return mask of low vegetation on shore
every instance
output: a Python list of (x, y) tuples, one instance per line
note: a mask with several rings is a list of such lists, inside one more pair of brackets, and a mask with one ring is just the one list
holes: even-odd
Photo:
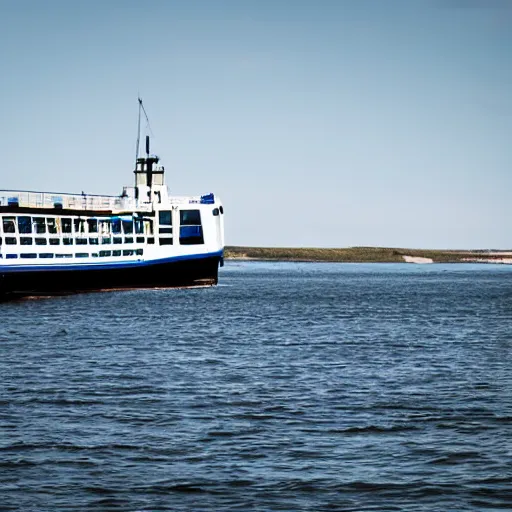
[(365, 262), (395, 263), (404, 262), (406, 256), (421, 259), (428, 259), (434, 262), (452, 263), (469, 262), (484, 258), (488, 260), (498, 259), (502, 256), (495, 255), (487, 251), (426, 250), (414, 249), (367, 247), (333, 248), (300, 248), (248, 247), (226, 246), (225, 251), (225, 259), (242, 259), (276, 261), (331, 262)]

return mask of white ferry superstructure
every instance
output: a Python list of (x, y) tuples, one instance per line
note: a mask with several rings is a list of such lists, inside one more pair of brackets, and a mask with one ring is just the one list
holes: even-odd
[(100, 290), (157, 287), (179, 287), (213, 285), (218, 283), (218, 268), (223, 265), (224, 237), (224, 210), (221, 201), (213, 194), (190, 197), (170, 197), (164, 178), (164, 167), (158, 166), (159, 158), (149, 154), (149, 136), (146, 141), (146, 158), (136, 158), (135, 187), (124, 187), (121, 196), (110, 196), (5, 190), (0, 192), (0, 298), (5, 299), (22, 296), (50, 295)]

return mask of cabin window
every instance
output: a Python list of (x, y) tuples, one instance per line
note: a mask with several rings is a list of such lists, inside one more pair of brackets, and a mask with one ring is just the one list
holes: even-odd
[(112, 239), (109, 237), (104, 237), (103, 236), (101, 244), (102, 243), (103, 244), (110, 244), (112, 243)]
[(144, 243), (145, 240), (144, 237), (136, 237), (136, 243)]
[(143, 255), (143, 249), (136, 249), (135, 254), (138, 255)]
[(145, 233), (149, 235), (152, 235), (153, 233), (153, 221), (150, 219), (144, 219), (144, 225)]
[(2, 244), (2, 237), (0, 237), (0, 247)]
[(7, 254), (6, 257), (6, 259), (17, 259), (18, 257), (18, 255), (16, 254)]
[(99, 245), (99, 240), (96, 236), (95, 238), (89, 238), (89, 244), (92, 245)]
[(94, 252), (90, 255), (94, 258), (97, 258), (98, 257), (98, 253), (96, 252)]
[(62, 232), (65, 233), (72, 233), (72, 219), (67, 218), (63, 218), (61, 222), (62, 222)]
[(33, 241), (32, 237), (20, 237), (20, 245), (32, 245)]
[(70, 258), (73, 256), (70, 254), (56, 254), (55, 257), (58, 258)]
[(30, 259), (37, 258), (37, 254), (35, 253), (26, 253), (24, 254), (20, 254), (20, 258), (26, 259)]
[(56, 219), (54, 218), (49, 218), (48, 217), (47, 222), (48, 233), (52, 234), (56, 234), (57, 232), (57, 228)]
[(18, 218), (18, 230), (20, 234), (31, 234), (32, 232), (32, 222), (31, 217), (27, 216), (21, 216), (19, 217)]
[(34, 217), (33, 220), (34, 230), (36, 234), (45, 234), (46, 232), (46, 219), (43, 217)]
[(144, 234), (144, 224), (143, 219), (135, 219), (134, 223), (135, 231), (136, 234)]
[(219, 210), (218, 208), (214, 208), (212, 212), (213, 214), (213, 216), (218, 216), (219, 214)]
[(38, 245), (47, 245), (47, 239), (45, 238), (35, 238), (35, 244)]
[(98, 233), (98, 223), (97, 219), (89, 219), (87, 220), (88, 226), (88, 232), (91, 233)]
[(160, 211), (159, 214), (159, 233), (164, 234), (172, 234), (172, 212), (170, 211)]
[(49, 241), (50, 245), (60, 245), (60, 239), (51, 238)]
[(134, 252), (133, 250), (123, 250), (123, 256), (133, 256)]
[(89, 257), (89, 254), (87, 253), (75, 253), (75, 257), (78, 258), (85, 258)]
[(17, 245), (17, 239), (14, 237), (6, 237), (5, 240), (5, 244), (8, 245)]
[(41, 253), (40, 255), (39, 253), (39, 258), (47, 259), (52, 258), (54, 258), (54, 254), (52, 253)]
[(127, 220), (122, 219), (123, 230), (124, 234), (132, 234), (133, 232), (133, 219)]
[(159, 245), (172, 245), (173, 243), (173, 239), (171, 238), (160, 237), (159, 240)]
[(149, 237), (147, 240), (147, 244), (153, 244), (155, 243), (155, 239), (153, 237)]
[(172, 225), (172, 212), (170, 211), (160, 211), (159, 214), (159, 224), (162, 225)]
[(105, 235), (109, 235), (111, 232), (111, 223), (110, 219), (99, 220), (99, 230), (100, 234)]
[(77, 238), (75, 243), (77, 244), (75, 245), (87, 245), (87, 239), (85, 238)]
[(114, 250), (113, 252), (112, 250), (112, 255), (116, 257), (121, 256), (121, 250)]
[(219, 207), (219, 210), (222, 215), (224, 213), (224, 209), (222, 205)]
[(133, 237), (125, 237), (124, 242), (127, 243), (133, 243)]
[(74, 232), (77, 233), (85, 233), (85, 223), (84, 219), (73, 219), (74, 228)]
[(100, 251), (99, 254), (100, 257), (110, 257), (111, 255), (111, 251)]
[(73, 239), (71, 238), (63, 238), (63, 245), (73, 245)]
[(121, 244), (122, 242), (122, 238), (120, 237), (114, 237), (113, 239), (113, 243), (116, 244)]
[(115, 234), (121, 234), (121, 220), (118, 218), (113, 218), (112, 221), (112, 233)]
[(15, 218), (13, 217), (4, 217), (3, 220), (3, 229), (4, 233), (14, 233), (16, 232), (15, 225)]
[(204, 242), (200, 212), (199, 210), (180, 210), (180, 244), (185, 245), (190, 245), (203, 244)]

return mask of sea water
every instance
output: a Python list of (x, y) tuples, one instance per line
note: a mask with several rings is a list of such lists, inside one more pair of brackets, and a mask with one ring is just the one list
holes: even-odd
[(97, 293), (0, 304), (0, 510), (5, 511), (110, 511), (222, 511), (226, 510), (333, 511), (481, 511), (512, 508), (512, 267), (493, 265), (389, 265), (227, 262), (216, 288)]

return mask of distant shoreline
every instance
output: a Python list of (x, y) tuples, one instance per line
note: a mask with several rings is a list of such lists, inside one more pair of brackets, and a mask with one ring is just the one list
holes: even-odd
[(232, 260), (315, 262), (376, 263), (415, 263), (419, 264), (438, 263), (493, 263), (512, 264), (512, 250), (444, 250), (393, 248), (367, 247), (333, 248), (288, 248), (225, 246), (225, 259)]

